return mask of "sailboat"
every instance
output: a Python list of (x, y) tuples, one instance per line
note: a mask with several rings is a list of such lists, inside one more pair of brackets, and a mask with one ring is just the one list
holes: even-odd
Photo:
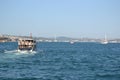
[(57, 39), (55, 34), (54, 41), (55, 42), (57, 42)]
[(105, 37), (103, 41), (100, 43), (104, 44), (108, 44), (107, 36), (105, 34)]
[(74, 44), (74, 41), (70, 41), (70, 44)]

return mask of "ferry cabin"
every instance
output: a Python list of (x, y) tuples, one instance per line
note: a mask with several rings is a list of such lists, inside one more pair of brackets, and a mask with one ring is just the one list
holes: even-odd
[(36, 47), (36, 41), (35, 41), (32, 39), (26, 39), (22, 40), (19, 40), (18, 43), (18, 50), (21, 51), (34, 51)]

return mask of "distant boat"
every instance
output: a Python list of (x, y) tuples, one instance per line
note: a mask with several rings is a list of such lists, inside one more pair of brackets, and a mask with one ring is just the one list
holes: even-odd
[(18, 52), (23, 52), (21, 51), (27, 52), (31, 52), (35, 50), (36, 46), (36, 41), (32, 39), (22, 39), (18, 41)]
[(70, 41), (70, 44), (74, 44), (74, 41)]
[(108, 44), (107, 36), (105, 34), (105, 37), (103, 41), (100, 43), (104, 44)]
[(54, 42), (58, 42), (55, 34), (54, 41)]

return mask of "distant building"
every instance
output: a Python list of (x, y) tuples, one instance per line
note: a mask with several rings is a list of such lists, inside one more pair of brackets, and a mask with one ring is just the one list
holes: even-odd
[(0, 37), (0, 42), (6, 42), (10, 41), (10, 39), (6, 37)]

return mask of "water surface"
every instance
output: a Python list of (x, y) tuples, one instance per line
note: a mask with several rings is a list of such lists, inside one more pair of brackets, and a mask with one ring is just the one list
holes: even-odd
[(13, 42), (9, 42), (7, 43), (0, 43), (0, 79), (3, 80), (120, 80), (120, 44), (116, 43), (117, 44), (109, 44), (105, 45), (97, 43), (76, 43), (72, 44), (68, 43), (37, 43), (37, 49), (36, 53), (30, 54), (20, 54), (14, 51), (17, 49), (17, 43)]

